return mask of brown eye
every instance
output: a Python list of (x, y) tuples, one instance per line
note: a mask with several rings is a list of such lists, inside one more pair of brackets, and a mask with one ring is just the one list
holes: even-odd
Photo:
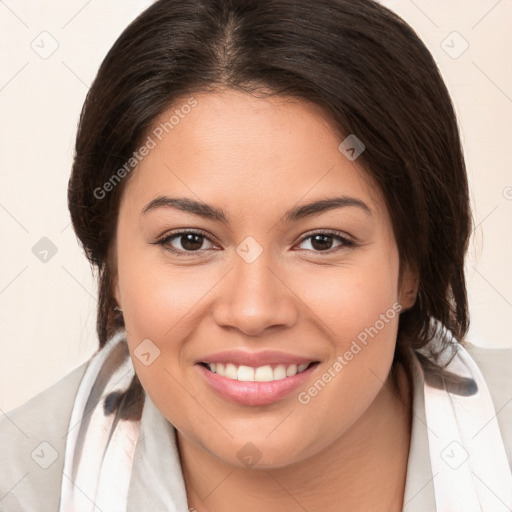
[(333, 235), (328, 235), (318, 234), (311, 237), (311, 243), (312, 247), (316, 250), (327, 250), (331, 248), (333, 243)]
[[(315, 252), (333, 252), (339, 248), (355, 246), (355, 243), (338, 233), (322, 232), (318, 232), (303, 238), (300, 243), (310, 240), (310, 244), (311, 248), (306, 247), (306, 249)], [(333, 246), (333, 245), (336, 240), (338, 244)]]
[(182, 247), (187, 251), (193, 251), (201, 249), (203, 242), (204, 238), (202, 235), (198, 235), (194, 233), (188, 233), (186, 234), (178, 235), (178, 239)]
[[(164, 246), (165, 249), (171, 252), (178, 254), (194, 253), (209, 249), (211, 249), (214, 244), (206, 235), (199, 232), (189, 231), (182, 231), (169, 234), (160, 239), (156, 244)], [(204, 247), (205, 242), (211, 243), (211, 247)]]

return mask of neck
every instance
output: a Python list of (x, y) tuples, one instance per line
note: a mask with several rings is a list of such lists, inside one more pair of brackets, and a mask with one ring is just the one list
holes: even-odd
[(253, 468), (238, 468), (225, 464), (197, 445), (186, 440), (177, 432), (177, 438), (190, 510), (201, 512), (225, 512), (229, 510), (243, 510), (247, 512), (270, 510), (277, 512), (303, 511), (314, 512), (364, 511), (387, 512), (402, 509), (410, 441), (412, 398), (411, 386), (402, 367), (397, 367), (396, 382), (391, 373), (377, 396), (370, 406), (354, 425), (325, 450), (290, 466), (271, 470), (260, 470)]

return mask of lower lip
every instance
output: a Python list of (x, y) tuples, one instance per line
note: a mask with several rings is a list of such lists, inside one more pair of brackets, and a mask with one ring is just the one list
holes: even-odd
[(246, 382), (230, 379), (213, 372), (209, 370), (201, 364), (197, 364), (199, 370), (213, 389), (220, 395), (225, 398), (243, 405), (254, 406), (268, 405), (284, 398), (299, 387), (307, 380), (318, 365), (318, 363), (315, 363), (302, 372), (286, 378), (274, 381), (266, 382)]

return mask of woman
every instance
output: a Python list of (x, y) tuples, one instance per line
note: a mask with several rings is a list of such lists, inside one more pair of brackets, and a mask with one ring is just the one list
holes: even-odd
[(1, 510), (206, 511), (398, 511), (509, 510), (512, 506), (512, 416), (510, 411), (512, 350), (482, 350), (464, 340), (469, 322), (463, 263), (471, 230), (467, 177), (452, 103), (432, 57), (411, 28), (391, 12), (372, 0), (186, 1), (158, 0), (124, 31), (103, 62), (82, 110), (69, 189), (69, 206), (75, 231), (99, 276), (98, 330), (100, 349), (88, 362), (2, 420)]

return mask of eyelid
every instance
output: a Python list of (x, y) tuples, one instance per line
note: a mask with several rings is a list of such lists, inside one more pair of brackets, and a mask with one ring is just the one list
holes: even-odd
[[(337, 237), (345, 242), (350, 243), (355, 245), (356, 241), (350, 236), (342, 232), (336, 230), (326, 229), (318, 229), (306, 234), (299, 239), (299, 244), (305, 240), (318, 234), (322, 234), (331, 235)], [(320, 252), (322, 251), (317, 251)]]

